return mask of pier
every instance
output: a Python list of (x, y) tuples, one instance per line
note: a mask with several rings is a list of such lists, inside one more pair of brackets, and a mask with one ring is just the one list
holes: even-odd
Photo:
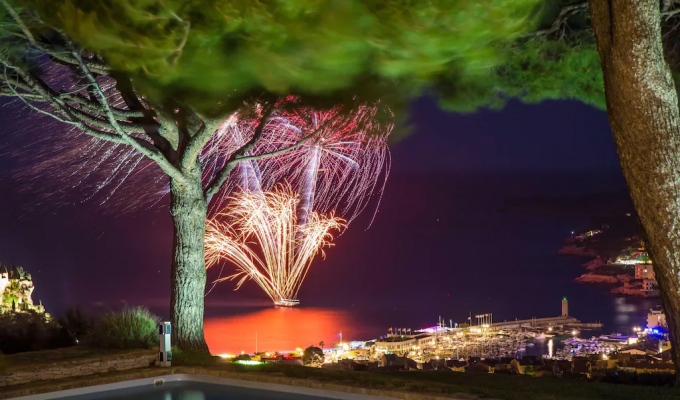
[(531, 328), (551, 327), (555, 326), (572, 329), (572, 328), (589, 329), (600, 329), (604, 325), (601, 323), (584, 323), (574, 317), (569, 316), (568, 305), (568, 299), (563, 296), (561, 304), (561, 316), (556, 317), (536, 318), (522, 320), (508, 321), (489, 324), (491, 328), (504, 329), (508, 330), (512, 329)]
[(508, 330), (524, 328), (533, 328), (557, 326), (568, 328), (597, 329), (602, 328), (603, 324), (601, 323), (584, 323), (574, 317), (568, 316), (560, 316), (558, 317), (536, 318), (521, 320), (498, 322), (489, 325), (490, 327), (503, 330)]

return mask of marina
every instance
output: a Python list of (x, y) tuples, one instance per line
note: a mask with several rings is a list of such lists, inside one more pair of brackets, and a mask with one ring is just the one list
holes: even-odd
[[(389, 328), (387, 335), (376, 340), (365, 342), (359, 341), (325, 351), (328, 362), (333, 362), (362, 353), (362, 358), (377, 359), (386, 354), (394, 354), (400, 357), (406, 357), (418, 363), (427, 363), (435, 360), (464, 360), (472, 358), (488, 359), (510, 357), (522, 357), (530, 354), (534, 356), (559, 359), (570, 359), (576, 356), (593, 353), (611, 353), (631, 343), (632, 339), (621, 335), (613, 335), (587, 339), (580, 338), (586, 331), (601, 329), (603, 325), (599, 322), (584, 323), (574, 317), (568, 315), (568, 301), (566, 297), (561, 300), (562, 315), (556, 317), (538, 318), (511, 321), (493, 322), (493, 314), (489, 313), (469, 317), (468, 320), (476, 324), (455, 324), (450, 320), (448, 327), (441, 318), (436, 326), (413, 331), (409, 329), (399, 328)], [(542, 350), (533, 351), (535, 347)]]

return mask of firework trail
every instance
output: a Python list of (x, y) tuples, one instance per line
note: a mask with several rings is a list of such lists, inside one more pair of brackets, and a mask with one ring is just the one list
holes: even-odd
[[(389, 171), (389, 153), (387, 149), (387, 136), (392, 128), (391, 124), (380, 125), (371, 120), (378, 112), (376, 107), (363, 106), (352, 112), (342, 113), (341, 106), (321, 113), (308, 107), (283, 107), (273, 115), (265, 127), (262, 138), (248, 156), (285, 149), (321, 127), (317, 135), (288, 154), (284, 153), (271, 160), (245, 161), (240, 163), (211, 205), (211, 215), (217, 213), (226, 206), (225, 199), (238, 187), (254, 190), (270, 190), (277, 182), (290, 181), (299, 193), (305, 181), (312, 192), (305, 199), (312, 201), (313, 208), (325, 212), (336, 209), (351, 220), (362, 210), (374, 195), (380, 196)], [(65, 192), (64, 183), (83, 192), (83, 202), (93, 200), (108, 209), (128, 211), (148, 207), (163, 200), (169, 192), (168, 179), (155, 164), (127, 146), (89, 137), (77, 129), (34, 111), (34, 123), (23, 128), (24, 135), (33, 144), (14, 147), (16, 156), (28, 161), (16, 175), (28, 191), (40, 186), (42, 196), (57, 205)], [(204, 182), (209, 182), (226, 162), (229, 156), (252, 138), (259, 122), (257, 116), (262, 110), (249, 110), (245, 113), (236, 112), (227, 116), (203, 150), (200, 159), (204, 174)], [(56, 88), (87, 97), (87, 85), (67, 67), (47, 61), (41, 68), (45, 81)], [(111, 105), (120, 109), (128, 109), (112, 78), (101, 76), (97, 79)], [(311, 160), (319, 165), (317, 174), (313, 177), (308, 166)], [(37, 138), (33, 133), (38, 128), (46, 134)], [(286, 98), (279, 103), (295, 103), (295, 98)], [(50, 180), (44, 179), (46, 169), (50, 172)], [(144, 133), (131, 133), (131, 136), (144, 137)], [(150, 108), (141, 97), (142, 105)], [(119, 190), (125, 184), (126, 190)]]
[(255, 281), (270, 297), (278, 305), (297, 305), (297, 294), (314, 257), (320, 252), (325, 256), (322, 249), (331, 246), (333, 237), (331, 231), (341, 229), (346, 221), (332, 214), (322, 215), (313, 211), (308, 214), (306, 223), (300, 223), (297, 216), (297, 208), (300, 201), (299, 196), (287, 185), (279, 185), (271, 191), (256, 193), (245, 191), (230, 196), (230, 206), (226, 212), (208, 222), (205, 242), (207, 267), (212, 266), (226, 259), (235, 265), (237, 272), (232, 275), (218, 280), (238, 280), (236, 290), (249, 278)]
[[(378, 107), (362, 106), (351, 112), (344, 113), (341, 106), (325, 111), (317, 111), (308, 107), (301, 107), (291, 111), (279, 111), (274, 114), (264, 129), (263, 136), (254, 150), (254, 154), (275, 151), (292, 146), (313, 134), (311, 138), (292, 150), (268, 159), (239, 163), (241, 182), (232, 180), (212, 207), (219, 210), (228, 207), (227, 196), (238, 186), (252, 191), (269, 190), (282, 181), (289, 182), (295, 191), (300, 194), (299, 215), (302, 222), (313, 209), (324, 213), (335, 209), (350, 222), (364, 210), (372, 199), (377, 198), (376, 210), (388, 176), (391, 162), (387, 139), (393, 127), (392, 123), (378, 123)], [(228, 135), (229, 140), (221, 139), (227, 135), (217, 135), (205, 157), (209, 158), (219, 154), (230, 153), (251, 137), (256, 127), (251, 121), (245, 120), (228, 127), (234, 134)]]

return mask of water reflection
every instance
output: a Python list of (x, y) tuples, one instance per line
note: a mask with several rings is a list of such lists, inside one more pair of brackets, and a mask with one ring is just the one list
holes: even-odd
[(614, 305), (613, 326), (609, 329), (624, 334), (628, 334), (633, 326), (646, 326), (646, 317), (649, 310), (660, 303), (660, 299), (654, 298), (630, 298), (618, 297), (614, 299)]
[(553, 349), (554, 343), (552, 338), (551, 338), (548, 343), (548, 349), (549, 357), (552, 358), (553, 356)]
[(167, 391), (164, 393), (163, 400), (205, 400), (205, 395), (203, 392), (196, 390), (188, 390), (184, 391), (174, 391), (176, 392)]
[(213, 354), (233, 353), (261, 351), (287, 351), (311, 345), (318, 345), (320, 341), (324, 341), (327, 347), (340, 340), (339, 334), (342, 330), (344, 340), (358, 339), (352, 335), (358, 334), (352, 326), (352, 319), (349, 312), (334, 309), (314, 308), (277, 308), (271, 307), (246, 314), (205, 319), (205, 332), (206, 340)]

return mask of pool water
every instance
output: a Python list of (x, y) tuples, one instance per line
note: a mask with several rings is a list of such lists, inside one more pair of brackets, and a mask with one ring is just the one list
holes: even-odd
[(158, 386), (146, 386), (114, 390), (97, 393), (68, 397), (73, 400), (295, 400), (313, 400), (328, 399), (328, 397), (320, 397), (275, 391), (198, 382), (171, 382)]
[(83, 400), (325, 400), (329, 399), (346, 400), (374, 400), (385, 399), (378, 397), (276, 384), (185, 374), (175, 374), (152, 378), (148, 378), (137, 380), (35, 395), (19, 398), (15, 400), (43, 400), (60, 399)]

